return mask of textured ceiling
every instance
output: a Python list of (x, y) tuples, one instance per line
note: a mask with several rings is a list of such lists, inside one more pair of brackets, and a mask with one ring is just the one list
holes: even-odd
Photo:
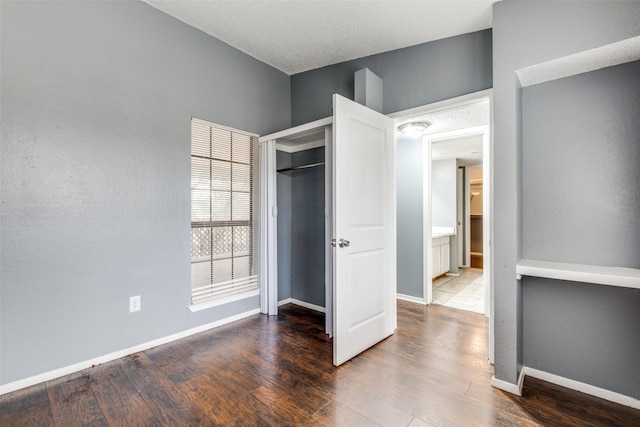
[(490, 124), (490, 105), (488, 99), (483, 101), (471, 103), (463, 106), (450, 108), (427, 114), (414, 117), (407, 121), (430, 121), (431, 125), (424, 134), (427, 135), (432, 135)]
[(465, 33), (491, 28), (491, 6), (495, 0), (449, 1), (361, 0), (306, 0), (294, 1), (272, 0), (255, 1), (249, 0), (143, 0), (148, 4), (290, 75), (336, 63)]
[[(402, 121), (402, 123), (416, 121), (428, 121), (432, 124), (423, 135), (436, 135), (490, 124), (490, 105), (488, 99), (480, 102), (476, 102), (459, 107), (445, 109), (431, 113), (417, 116)], [(460, 160), (462, 165), (475, 165), (482, 164), (482, 137), (463, 137), (434, 142), (432, 146), (432, 159), (437, 160), (455, 158)], [(405, 137), (398, 132), (398, 139), (416, 139)]]

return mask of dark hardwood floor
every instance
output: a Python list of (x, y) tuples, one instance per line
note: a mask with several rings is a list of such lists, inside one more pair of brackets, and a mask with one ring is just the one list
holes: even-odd
[(323, 315), (293, 305), (283, 306), (279, 317), (258, 315), (172, 343), (142, 352), (71, 375), (2, 396), (0, 402), (0, 426), (133, 426), (161, 425), (190, 426), (202, 425), (299, 426), (483, 426), (506, 425), (529, 426), (640, 426), (640, 412), (533, 379), (527, 379), (522, 398), (493, 389), (489, 384), (493, 369), (487, 362), (487, 323), (483, 316), (439, 306), (429, 307), (398, 301), (398, 333), (338, 368), (333, 367), (331, 342), (323, 333)]

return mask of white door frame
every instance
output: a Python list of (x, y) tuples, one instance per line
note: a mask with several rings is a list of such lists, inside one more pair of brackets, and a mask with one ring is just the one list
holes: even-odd
[[(491, 242), (493, 238), (493, 223), (492, 214), (493, 187), (493, 88), (477, 92), (389, 114), (393, 118), (398, 122), (417, 116), (460, 107), (482, 101), (489, 100), (490, 106), (490, 124), (483, 140), (483, 216), (485, 216), (483, 223), (484, 245), (484, 277), (487, 295), (485, 306), (485, 314), (489, 319), (489, 352), (488, 359), (492, 364), (494, 360), (494, 327), (493, 280), (492, 262), (493, 258)], [(425, 277), (424, 298), (427, 304), (431, 302), (431, 278), (430, 274), (431, 268), (431, 243), (424, 248), (425, 256), (425, 263), (428, 267)], [(431, 242), (431, 227), (425, 227), (424, 234), (425, 241)], [(431, 197), (429, 189), (428, 197), (424, 199), (430, 205), (425, 207), (425, 212), (430, 212)], [(429, 159), (431, 157), (429, 144)], [(431, 173), (426, 169), (424, 173)]]
[[(468, 243), (466, 242), (468, 234), (468, 225), (466, 224), (468, 215), (467, 212), (468, 204), (465, 200), (468, 193), (467, 184), (467, 166), (458, 166), (456, 178), (456, 198), (457, 202), (456, 211), (456, 226), (458, 250), (458, 267), (469, 267), (468, 252)], [(461, 234), (460, 230), (464, 231)]]
[(333, 168), (333, 153), (334, 149), (333, 140), (333, 133), (332, 125), (325, 126), (325, 226), (325, 332), (333, 338), (334, 328), (334, 249), (331, 243), (334, 234), (333, 211), (333, 197), (334, 191)]
[(271, 254), (277, 253), (277, 211), (276, 178), (276, 156), (275, 139), (260, 141), (260, 253), (260, 273), (259, 277), (260, 289), (260, 312), (269, 315), (278, 315), (277, 279), (277, 258)]

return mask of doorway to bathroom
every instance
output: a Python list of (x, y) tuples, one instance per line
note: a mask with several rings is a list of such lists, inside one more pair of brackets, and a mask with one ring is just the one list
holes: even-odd
[[(431, 221), (432, 237), (432, 264), (437, 266), (438, 258), (444, 259), (442, 244), (449, 244), (450, 263), (439, 270), (434, 267), (431, 272), (431, 303), (488, 315), (488, 286), (485, 286), (484, 269), (484, 234), (484, 226), (486, 222), (484, 212), (489, 210), (484, 205), (485, 200), (483, 188), (484, 176), (484, 160), (483, 149), (484, 141), (488, 133), (488, 127), (483, 125), (440, 134), (428, 135), (424, 138), (425, 150), (425, 164), (429, 166), (431, 173), (425, 173), (425, 187), (430, 179), (431, 193), (431, 218), (425, 218), (425, 229)], [(440, 237), (445, 233), (455, 233), (448, 237)], [(486, 109), (484, 104), (473, 108)]]
[(398, 264), (398, 298), (425, 304), (438, 304), (479, 313), (489, 318), (489, 360), (493, 361), (493, 327), (490, 238), (491, 234), (491, 114), (492, 90), (487, 90), (393, 114), (399, 129), (410, 128), (409, 123), (422, 132), (413, 135), (397, 131)]

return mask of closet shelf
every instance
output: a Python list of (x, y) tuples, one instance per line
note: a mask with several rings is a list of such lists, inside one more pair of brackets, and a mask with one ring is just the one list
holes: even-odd
[(324, 166), (326, 162), (319, 162), (315, 163), (304, 165), (289, 168), (279, 169), (277, 171), (278, 173), (298, 170), (311, 168), (319, 166)]
[(516, 266), (516, 271), (517, 279), (521, 280), (523, 276), (537, 277), (606, 285), (610, 286), (640, 289), (640, 269), (617, 267), (611, 267), (577, 264), (564, 263), (526, 259), (522, 259)]

